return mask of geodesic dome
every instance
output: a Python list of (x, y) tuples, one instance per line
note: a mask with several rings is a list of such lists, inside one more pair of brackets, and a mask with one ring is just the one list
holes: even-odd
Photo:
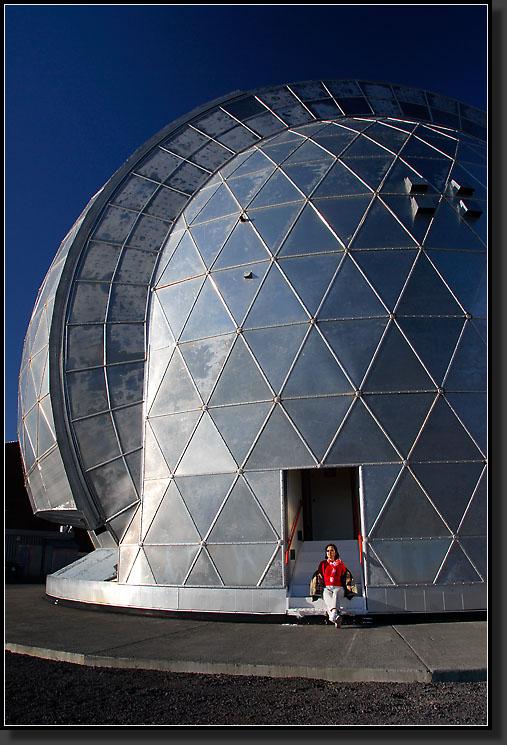
[(107, 549), (120, 567), (111, 603), (186, 610), (286, 612), (288, 596), (298, 596), (295, 577), (310, 543), (336, 538), (356, 552), (365, 610), (456, 610), (484, 607), (486, 556), (486, 211), (484, 122), (482, 113), (458, 102), (414, 89), (357, 81), (327, 81), (296, 84), (232, 95), (172, 124), (138, 151), (91, 202), (61, 246), (40, 293), (26, 339), (20, 381), (20, 439), (34, 512), (59, 522), (86, 525), (99, 552)]

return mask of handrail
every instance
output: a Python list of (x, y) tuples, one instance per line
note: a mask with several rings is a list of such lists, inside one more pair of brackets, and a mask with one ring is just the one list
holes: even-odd
[(302, 506), (302, 500), (300, 500), (298, 509), (297, 513), (292, 529), (285, 556), (285, 563), (287, 564), (289, 560), (289, 553), (295, 531), (299, 518)]

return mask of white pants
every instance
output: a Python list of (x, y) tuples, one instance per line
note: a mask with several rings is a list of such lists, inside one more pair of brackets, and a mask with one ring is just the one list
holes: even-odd
[(332, 611), (333, 609), (342, 610), (343, 606), (344, 590), (343, 586), (325, 586), (323, 592), (323, 600), (330, 620), (334, 622), (335, 618), (333, 616)]

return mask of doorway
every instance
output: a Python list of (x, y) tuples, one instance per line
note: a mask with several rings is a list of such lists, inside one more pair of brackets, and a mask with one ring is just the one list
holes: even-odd
[(301, 470), (301, 489), (303, 520), (303, 535), (305, 541), (331, 540), (329, 539), (348, 540), (356, 539), (360, 533), (359, 510), (359, 467), (348, 467)]

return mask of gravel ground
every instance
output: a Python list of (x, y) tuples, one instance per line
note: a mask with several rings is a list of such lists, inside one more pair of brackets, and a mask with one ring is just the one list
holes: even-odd
[(487, 683), (339, 683), (301, 678), (282, 678), (177, 673), (88, 667), (6, 652), (5, 662), (5, 726), (42, 725), (215, 725), (226, 726), (249, 725), (446, 725), (487, 726)]

